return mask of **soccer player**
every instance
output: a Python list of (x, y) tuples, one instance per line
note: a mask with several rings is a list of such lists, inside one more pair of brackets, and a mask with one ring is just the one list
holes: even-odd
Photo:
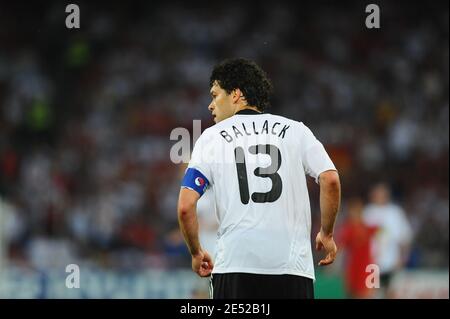
[(363, 217), (364, 201), (358, 197), (354, 197), (348, 201), (347, 209), (348, 215), (347, 219), (341, 227), (338, 243), (344, 249), (346, 257), (345, 262), (346, 275), (345, 279), (347, 294), (352, 298), (369, 298), (373, 296), (374, 289), (370, 289), (366, 284), (366, 280), (369, 274), (366, 271), (367, 266), (374, 263), (371, 251), (371, 242), (378, 231), (378, 227), (368, 225), (364, 222)]
[[(192, 257), (192, 270), (202, 277), (211, 276), (211, 293), (213, 299), (248, 298), (313, 298), (314, 269), (310, 239), (311, 225), (310, 205), (305, 173), (313, 177), (320, 187), (321, 228), (316, 237), (316, 250), (325, 249), (326, 255), (318, 265), (329, 265), (334, 261), (337, 250), (333, 237), (333, 230), (340, 203), (340, 183), (338, 173), (323, 146), (303, 123), (265, 112), (272, 92), (272, 86), (264, 71), (252, 61), (240, 58), (226, 60), (214, 67), (210, 79), (210, 91), (212, 98), (209, 108), (216, 124), (205, 130), (196, 143), (181, 186), (178, 205), (178, 216), (180, 227)], [(214, 193), (215, 211), (219, 224), (214, 265), (211, 255), (200, 246), (196, 205), (199, 198), (206, 190)]]
[(379, 266), (380, 272), (381, 289), (378, 291), (379, 297), (386, 298), (391, 298), (390, 283), (393, 276), (404, 267), (408, 260), (412, 236), (412, 230), (405, 213), (402, 207), (392, 202), (391, 197), (391, 191), (388, 184), (381, 182), (374, 185), (369, 193), (370, 203), (364, 208), (363, 217), (366, 224), (371, 226), (378, 227), (379, 230), (372, 243), (372, 252), (374, 256), (375, 264)]

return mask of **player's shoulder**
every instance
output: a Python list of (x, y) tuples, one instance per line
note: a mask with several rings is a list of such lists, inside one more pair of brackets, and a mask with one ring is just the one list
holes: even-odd
[(264, 113), (267, 115), (273, 118), (274, 119), (281, 120), (283, 121), (292, 123), (294, 125), (304, 125), (302, 121), (300, 120), (293, 119), (282, 115), (270, 113)]
[(198, 137), (197, 143), (204, 145), (208, 145), (211, 147), (217, 144), (216, 142), (218, 141), (221, 135), (220, 136), (220, 131), (224, 129), (224, 121), (218, 123), (203, 130), (203, 131), (199, 138)]
[(302, 122), (289, 118), (285, 116), (280, 115), (271, 113), (264, 113), (260, 115), (260, 119), (263, 120), (270, 120), (273, 122), (281, 122), (285, 124), (291, 125), (293, 127), (300, 127), (302, 124)]
[(230, 127), (235, 123), (237, 119), (236, 118), (232, 116), (213, 125), (209, 127), (203, 131), (202, 136), (204, 135), (205, 140), (206, 139), (213, 139), (219, 137), (221, 131)]
[(393, 202), (390, 202), (388, 206), (392, 213), (396, 215), (396, 217), (403, 217), (405, 213), (404, 208), (403, 210), (402, 206), (397, 203)]
[(198, 139), (197, 142), (204, 143), (210, 142), (214, 137), (214, 134), (215, 130), (213, 125), (212, 127), (206, 128), (202, 133)]
[(303, 121), (299, 120), (297, 120), (280, 115), (268, 113), (265, 114), (269, 116), (269, 117), (273, 119), (274, 121), (283, 122), (289, 125), (296, 130), (301, 134), (303, 134), (308, 128), (304, 123)]

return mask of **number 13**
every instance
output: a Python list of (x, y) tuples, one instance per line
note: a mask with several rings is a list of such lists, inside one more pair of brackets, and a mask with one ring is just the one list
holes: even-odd
[[(276, 146), (269, 144), (264, 145), (260, 144), (258, 145), (253, 145), (249, 147), (249, 152), (253, 154), (268, 154), (271, 158), (271, 165), (265, 168), (257, 167), (254, 171), (254, 175), (263, 178), (270, 178), (272, 182), (272, 187), (270, 191), (265, 193), (257, 192), (252, 193), (251, 200), (257, 203), (274, 202), (281, 196), (282, 190), (282, 182), (281, 177), (277, 172), (281, 165), (281, 155), (280, 151)], [(238, 178), (241, 202), (245, 205), (249, 203), (249, 190), (247, 174), (247, 170), (244, 151), (242, 147), (236, 147), (234, 151), (235, 155), (237, 172)]]

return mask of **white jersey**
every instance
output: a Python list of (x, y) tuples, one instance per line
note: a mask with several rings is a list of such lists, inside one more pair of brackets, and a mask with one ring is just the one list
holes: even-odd
[(376, 226), (380, 229), (372, 242), (371, 249), (376, 263), (380, 268), (380, 272), (383, 273), (394, 271), (401, 260), (402, 256), (401, 247), (410, 243), (412, 236), (412, 231), (408, 220), (405, 215), (405, 213), (401, 207), (391, 203), (384, 205), (369, 204), (364, 210), (363, 214), (364, 220), (369, 226)]
[(305, 173), (311, 176), (317, 181), (322, 172), (336, 169), (322, 145), (304, 124), (281, 116), (245, 110), (205, 130), (196, 142), (189, 166), (201, 172), (208, 180), (214, 194), (215, 211), (219, 224), (213, 273), (224, 273), (237, 272), (261, 274), (287, 274), (303, 276), (314, 279), (314, 270), (310, 238), (311, 234), (311, 213)]

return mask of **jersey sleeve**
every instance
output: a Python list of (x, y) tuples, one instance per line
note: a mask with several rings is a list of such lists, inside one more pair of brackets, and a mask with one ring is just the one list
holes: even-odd
[(181, 187), (192, 189), (198, 192), (202, 196), (207, 187), (213, 183), (212, 169), (211, 168), (213, 156), (213, 143), (211, 143), (211, 138), (207, 135), (205, 131), (198, 139), (194, 147), (189, 164), (186, 170)]
[(328, 154), (320, 141), (317, 140), (317, 139), (308, 127), (301, 123), (302, 134), (301, 149), (301, 154), (303, 166), (305, 170), (305, 173), (315, 179), (316, 183), (318, 183), (318, 179), (321, 173), (328, 170), (336, 170), (334, 165)]

